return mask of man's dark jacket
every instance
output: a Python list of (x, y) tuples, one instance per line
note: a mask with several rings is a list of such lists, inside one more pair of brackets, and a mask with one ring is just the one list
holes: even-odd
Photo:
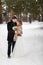
[(17, 26), (17, 25), (16, 21), (15, 23), (11, 21), (12, 22), (8, 22), (7, 25), (8, 35), (7, 40), (9, 41), (13, 41), (13, 39), (15, 32), (12, 28), (13, 26)]

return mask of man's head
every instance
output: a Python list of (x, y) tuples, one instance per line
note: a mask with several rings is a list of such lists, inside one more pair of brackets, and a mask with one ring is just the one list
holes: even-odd
[(15, 16), (13, 16), (12, 19), (13, 22), (17, 22), (17, 17)]

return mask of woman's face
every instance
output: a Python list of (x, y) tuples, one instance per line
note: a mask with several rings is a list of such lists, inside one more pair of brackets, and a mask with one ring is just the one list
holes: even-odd
[(20, 22), (18, 20), (17, 25), (20, 26), (21, 26)]

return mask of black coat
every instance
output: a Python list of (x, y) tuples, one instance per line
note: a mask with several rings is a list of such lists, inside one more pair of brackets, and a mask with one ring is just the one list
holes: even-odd
[(15, 23), (11, 21), (12, 22), (8, 22), (7, 25), (8, 35), (7, 40), (9, 41), (13, 41), (13, 36), (14, 38), (15, 30), (14, 32), (12, 28), (13, 26), (17, 26), (17, 25), (16, 21)]

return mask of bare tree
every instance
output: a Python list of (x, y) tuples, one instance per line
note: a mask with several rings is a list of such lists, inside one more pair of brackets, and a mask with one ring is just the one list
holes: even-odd
[(0, 23), (2, 23), (2, 4), (1, 0), (0, 1)]

